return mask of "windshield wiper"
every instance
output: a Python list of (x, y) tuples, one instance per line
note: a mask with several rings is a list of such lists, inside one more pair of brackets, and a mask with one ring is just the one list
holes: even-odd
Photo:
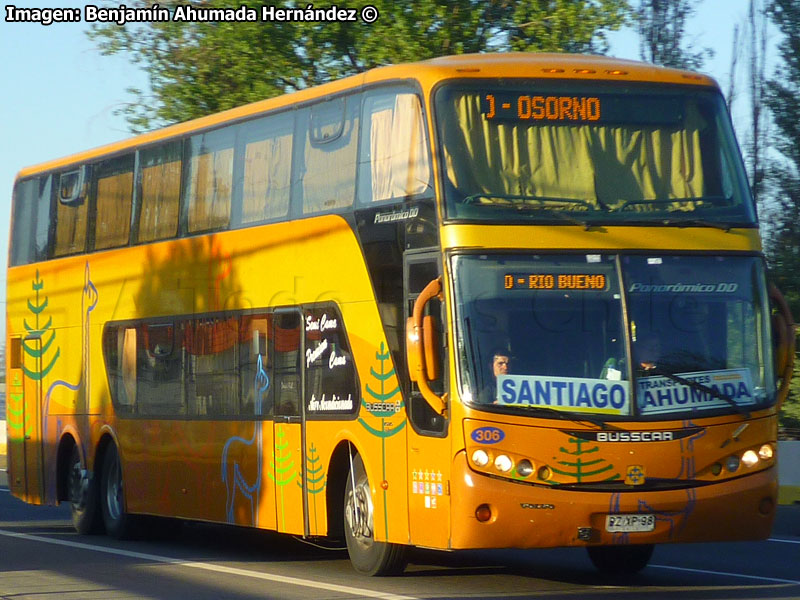
[[(583, 210), (584, 206), (593, 212), (597, 210), (586, 200), (553, 197), (536, 197), (489, 194), (477, 194), (466, 197), (463, 204), (472, 204), (479, 198), (498, 201), (479, 205), (481, 208), (512, 209), (518, 211), (537, 211), (548, 218), (553, 217), (583, 227), (586, 231), (598, 226), (576, 216), (572, 210), (565, 210), (557, 207), (549, 206), (545, 203), (566, 203), (582, 207), (581, 211), (574, 211), (578, 214), (587, 214), (587, 210)], [(598, 200), (601, 211), (607, 211), (608, 207)]]
[(616, 429), (598, 416), (588, 415), (568, 412), (542, 406), (533, 406), (525, 409), (527, 411), (538, 412), (562, 420), (568, 420), (577, 424), (582, 424), (589, 423), (604, 430), (609, 429)]
[(545, 207), (546, 203), (556, 203), (577, 205), (592, 209), (593, 207), (589, 201), (581, 199), (543, 196), (536, 196), (505, 194), (477, 193), (464, 198), (463, 204), (473, 204), (479, 199), (503, 201), (508, 202), (490, 202), (482, 205), (485, 206), (493, 206), (503, 208), (513, 207), (519, 209), (529, 208), (532, 209), (540, 209)]
[(731, 397), (709, 386), (697, 382), (665, 371), (657, 367), (646, 371), (648, 377), (651, 374), (663, 377), (675, 382), (708, 394), (724, 401), (734, 408), (737, 412), (746, 418), (750, 418), (750, 412), (744, 407), (739, 404)]
[(717, 222), (708, 220), (689, 218), (691, 219), (681, 219), (672, 218), (660, 220), (663, 225), (676, 225), (679, 227), (709, 227), (719, 229), (725, 232), (729, 232), (733, 228), (733, 224), (725, 222)]
[(714, 206), (733, 206), (733, 198), (725, 196), (704, 196), (702, 197), (672, 198), (664, 199), (641, 199), (625, 201), (622, 205), (616, 208), (617, 211), (624, 211), (629, 208), (636, 206), (681, 204), (691, 202), (702, 204), (708, 204)]

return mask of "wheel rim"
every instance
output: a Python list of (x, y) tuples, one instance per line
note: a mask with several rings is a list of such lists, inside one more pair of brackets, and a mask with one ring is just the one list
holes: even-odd
[(83, 477), (80, 459), (76, 457), (77, 459), (73, 461), (70, 473), (69, 490), (71, 507), (74, 512), (82, 512), (86, 507), (88, 495), (88, 478)]
[(352, 539), (365, 548), (369, 548), (374, 544), (373, 529), (373, 506), (367, 478), (362, 477), (348, 495), (345, 510), (347, 523)]
[(122, 482), (118, 460), (114, 460), (107, 473), (106, 498), (106, 505), (109, 517), (115, 521), (119, 519), (122, 513)]

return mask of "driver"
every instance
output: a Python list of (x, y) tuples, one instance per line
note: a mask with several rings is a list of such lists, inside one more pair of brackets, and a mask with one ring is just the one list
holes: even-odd
[(504, 350), (498, 350), (493, 353), (491, 360), (491, 364), (492, 376), (490, 382), (481, 391), (478, 398), (479, 402), (485, 404), (497, 403), (497, 380), (498, 376), (508, 374), (510, 361), (510, 356), (508, 352)]

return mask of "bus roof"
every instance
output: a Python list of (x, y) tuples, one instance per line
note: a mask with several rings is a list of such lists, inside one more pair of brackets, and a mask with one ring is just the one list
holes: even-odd
[(543, 78), (581, 80), (628, 81), (692, 85), (719, 88), (711, 77), (693, 72), (661, 67), (646, 63), (604, 56), (550, 53), (513, 52), (512, 53), (468, 54), (434, 58), (418, 62), (378, 67), (366, 72), (321, 85), (259, 101), (163, 128), (96, 148), (24, 168), (17, 174), (17, 179), (122, 152), (174, 137), (190, 134), (287, 106), (319, 98), (364, 85), (394, 80), (418, 80), (426, 90), (440, 81), (450, 79), (498, 77), (509, 78)]

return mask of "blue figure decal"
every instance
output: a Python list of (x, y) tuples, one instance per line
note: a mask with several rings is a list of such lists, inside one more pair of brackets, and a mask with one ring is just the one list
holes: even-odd
[[(256, 420), (253, 425), (254, 429), (252, 437), (248, 440), (238, 436), (231, 437), (225, 443), (222, 455), (222, 480), (226, 487), (227, 496), (226, 509), (226, 518), (229, 523), (235, 523), (235, 514), (234, 510), (237, 491), (250, 502), (251, 524), (257, 527), (258, 507), (258, 500), (262, 479), (262, 424), (260, 420)], [(254, 381), (255, 417), (262, 416), (263, 397), (270, 385), (270, 380), (263, 367), (262, 356), (258, 354), (256, 374)], [(241, 452), (236, 452), (238, 446), (245, 447), (256, 447), (257, 466), (256, 478), (251, 485), (241, 472), (240, 461), (235, 456)], [(229, 453), (234, 457), (229, 458)]]
[[(48, 415), (50, 397), (56, 388), (65, 387), (72, 391), (78, 391), (82, 386), (83, 390), (82, 398), (84, 403), (76, 405), (76, 412), (80, 414), (89, 412), (90, 384), (90, 314), (96, 306), (98, 301), (98, 292), (90, 277), (90, 269), (88, 261), (85, 266), (84, 279), (81, 302), (81, 310), (82, 326), (81, 330), (82, 352), (81, 360), (82, 366), (81, 380), (74, 385), (62, 380), (57, 380), (51, 384), (45, 396), (44, 416)], [(47, 421), (45, 418), (45, 432)]]

